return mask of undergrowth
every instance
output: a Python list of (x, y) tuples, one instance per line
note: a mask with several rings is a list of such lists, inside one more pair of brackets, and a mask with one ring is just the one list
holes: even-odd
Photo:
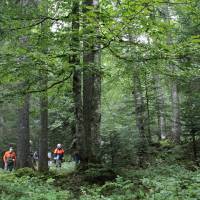
[(67, 191), (62, 191), (52, 186), (52, 183), (54, 180), (50, 178), (45, 181), (36, 176), (30, 175), (32, 176), (26, 175), (19, 177), (17, 174), (13, 173), (6, 173), (1, 171), (0, 174), (0, 199), (3, 200), (55, 200), (66, 200), (70, 199), (71, 194)]
[(102, 186), (93, 186), (89, 188), (87, 187), (82, 187), (82, 194), (80, 198), (82, 200), (198, 200), (200, 196), (200, 170), (190, 171), (179, 165), (161, 165), (163, 166), (151, 167), (147, 169), (133, 171), (129, 171), (127, 177), (125, 178), (118, 176), (114, 182), (108, 182)]
[(39, 174), (27, 168), (19, 170), (13, 173), (9, 173), (4, 171), (0, 171), (0, 200), (79, 200), (147, 200), (198, 200), (200, 196), (200, 169), (197, 168), (192, 171), (179, 164), (160, 163), (159, 165), (154, 165), (150, 166), (146, 169), (123, 169), (121, 173), (114, 180), (105, 182), (104, 184), (96, 184), (85, 181), (84, 176), (88, 177), (89, 171), (81, 176), (80, 174), (72, 173), (72, 167), (70, 163), (69, 170), (62, 170), (58, 171), (52, 170), (46, 174)]

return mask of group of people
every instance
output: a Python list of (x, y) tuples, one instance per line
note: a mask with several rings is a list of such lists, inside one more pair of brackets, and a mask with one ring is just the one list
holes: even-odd
[[(53, 159), (50, 151), (48, 154), (48, 160), (49, 166), (52, 161), (52, 158), (55, 163), (57, 168), (61, 168), (62, 162), (64, 157), (64, 153), (65, 153), (64, 149), (63, 149), (61, 144), (57, 144), (57, 146), (53, 152)], [(11, 171), (15, 168), (16, 164), (16, 153), (15, 153), (13, 148), (11, 146), (9, 150), (5, 152), (3, 157), (4, 165), (4, 169), (7, 170)], [(37, 151), (35, 151), (32, 156), (32, 160), (34, 167), (38, 168), (39, 155)], [(72, 155), (73, 160), (78, 164), (80, 163), (80, 159), (79, 154), (76, 150)]]
[[(49, 150), (47, 157), (48, 155), (48, 165), (50, 166), (52, 162), (53, 159), (56, 165), (56, 167), (61, 167), (61, 164), (63, 160), (64, 154), (65, 153), (64, 149), (63, 149), (61, 144), (57, 144), (57, 146), (54, 151), (53, 153), (53, 157), (52, 158), (52, 154)], [(38, 151), (35, 151), (32, 158), (33, 160), (33, 164), (36, 169), (38, 167), (39, 155)]]

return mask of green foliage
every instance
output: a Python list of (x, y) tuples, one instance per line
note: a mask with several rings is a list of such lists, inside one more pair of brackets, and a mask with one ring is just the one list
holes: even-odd
[[(52, 183), (52, 179), (47, 179), (47, 181), (45, 182), (35, 176), (31, 176), (34, 174), (32, 173), (30, 177), (29, 175), (31, 171), (26, 169), (24, 169), (24, 171), (21, 170), (18, 174), (8, 173), (1, 171), (0, 174), (0, 199), (3, 200), (25, 200), (29, 199), (34, 200), (69, 200), (70, 198), (70, 193), (67, 191), (60, 191), (57, 187), (57, 189), (50, 185)], [(24, 172), (24, 176), (18, 177), (15, 175), (22, 175)], [(29, 173), (27, 174), (27, 176), (25, 172)]]
[[(158, 176), (151, 177), (142, 179), (143, 185), (149, 189), (149, 193), (147, 194), (146, 199), (153, 200), (167, 199), (172, 200), (182, 200), (186, 199), (189, 200), (198, 199), (198, 198), (200, 194), (200, 180), (199, 171), (192, 172), (192, 171), (187, 170), (182, 167), (174, 165), (175, 166), (170, 166), (161, 169), (164, 171), (164, 172)], [(156, 173), (157, 173), (155, 169), (154, 171)]]
[[(198, 87), (199, 81), (192, 88), (187, 88), (192, 80), (199, 77), (199, 27), (200, 5), (198, 0), (190, 0), (186, 3), (176, 0), (172, 3), (164, 1), (128, 0), (114, 1), (102, 0), (100, 11), (95, 10), (93, 6), (87, 6), (88, 13), (81, 13), (83, 4), (78, 17), (72, 11), (72, 5), (76, 0), (67, 1), (41, 0), (38, 6), (33, 5), (21, 6), (14, 1), (2, 0), (0, 7), (0, 107), (0, 153), (6, 150), (11, 143), (16, 145), (17, 122), (16, 107), (20, 104), (21, 95), (26, 92), (31, 92), (30, 129), (34, 150), (38, 148), (38, 134), (40, 130), (39, 109), (39, 99), (41, 95), (40, 75), (41, 71), (47, 73), (48, 77), (49, 117), (49, 146), (52, 150), (56, 144), (62, 142), (67, 150), (75, 130), (74, 119), (73, 85), (71, 75), (74, 67), (83, 69), (82, 56), (85, 50), (82, 46), (83, 39), (87, 40), (89, 48), (95, 43), (102, 47), (101, 59), (102, 63), (101, 70), (102, 81), (101, 130), (101, 135), (104, 143), (101, 150), (102, 160), (109, 167), (121, 167), (127, 165), (137, 165), (141, 162), (138, 153), (144, 152), (150, 154), (151, 149), (141, 141), (136, 124), (135, 109), (133, 97), (133, 75), (137, 70), (140, 80), (141, 90), (146, 108), (149, 100), (149, 120), (145, 118), (144, 123), (150, 126), (153, 142), (157, 142), (159, 133), (157, 119), (158, 108), (156, 104), (155, 85), (152, 77), (159, 73), (161, 80), (160, 86), (164, 94), (164, 116), (166, 117), (167, 133), (171, 133), (171, 81), (176, 80), (181, 94), (182, 130), (190, 141), (191, 132), (199, 136), (199, 91)], [(169, 151), (164, 151), (157, 160), (163, 159), (176, 160), (182, 156), (177, 145), (176, 150), (177, 158)], [(103, 171), (93, 168), (86, 172), (88, 179), (99, 177)], [(79, 31), (73, 31), (71, 26), (72, 18), (82, 18)], [(69, 62), (70, 55), (80, 54), (81, 59), (80, 64)], [(80, 37), (81, 43), (80, 48), (73, 47), (73, 36)], [(167, 139), (166, 140), (161, 142), (161, 150), (173, 147)], [(28, 86), (20, 90), (18, 84), (26, 79)], [(27, 171), (23, 169), (18, 175), (28, 174), (30, 177), (34, 176), (31, 171)], [(149, 159), (142, 159), (143, 163)], [(54, 180), (49, 179), (49, 184)]]
[(15, 171), (14, 173), (16, 177), (20, 177), (27, 176), (32, 177), (36, 175), (36, 173), (37, 172), (33, 171), (33, 169), (26, 167), (28, 168), (22, 168)]
[[(36, 174), (30, 169), (24, 169), (14, 173), (9, 173), (4, 171), (0, 171), (0, 199), (5, 200), (24, 200), (28, 199), (33, 200), (73, 200), (77, 199), (84, 200), (160, 200), (164, 199), (175, 200), (197, 200), (200, 194), (200, 171), (197, 167), (195, 171), (190, 171), (183, 166), (174, 164), (171, 165), (161, 164), (149, 166), (147, 169), (130, 169), (123, 168), (123, 176), (119, 176), (113, 181), (107, 182), (102, 185), (89, 184), (84, 181), (79, 183), (81, 185), (70, 185), (65, 180), (75, 179), (71, 183), (76, 184), (78, 177), (69, 176), (68, 179), (66, 175), (58, 172), (54, 172), (47, 175)], [(68, 187), (70, 188), (75, 187), (80, 187), (80, 191), (79, 195), (75, 189), (73, 195), (65, 189)], [(87, 171), (85, 175), (87, 177), (89, 173), (92, 177), (97, 173), (92, 169)], [(60, 190), (60, 186), (66, 190)], [(62, 183), (58, 182), (62, 179)], [(102, 174), (103, 176), (103, 169)]]
[(113, 169), (104, 167), (105, 166), (94, 165), (93, 166), (89, 166), (89, 169), (85, 170), (83, 174), (84, 178), (84, 180), (88, 181), (90, 183), (97, 183), (102, 184), (109, 180), (111, 180), (115, 179), (116, 175), (116, 174)]
[(128, 180), (127, 181), (125, 180), (121, 177), (117, 177), (115, 182), (111, 182), (107, 183), (101, 187), (94, 186), (94, 187), (90, 189), (86, 188), (82, 188), (82, 191), (80, 191), (84, 194), (79, 198), (82, 200), (97, 199), (97, 200), (101, 199), (110, 200), (108, 199), (115, 200), (129, 200), (133, 199), (134, 195), (133, 194), (135, 186), (133, 185), (135, 184)]
[(170, 140), (166, 139), (165, 140), (161, 140), (160, 143), (161, 147), (166, 148), (168, 147), (169, 148), (173, 147), (174, 145)]
[(91, 188), (82, 187), (82, 194), (80, 198), (82, 200), (96, 199), (99, 200), (140, 200), (161, 200), (165, 199), (170, 200), (194, 200), (198, 198), (200, 194), (200, 181), (199, 170), (193, 172), (188, 170), (181, 166), (177, 165), (163, 165), (161, 166), (154, 166), (149, 168), (145, 170), (136, 170), (132, 171), (131, 176), (127, 179), (121, 178), (123, 177), (118, 177), (115, 182), (109, 182), (102, 186), (95, 186)]

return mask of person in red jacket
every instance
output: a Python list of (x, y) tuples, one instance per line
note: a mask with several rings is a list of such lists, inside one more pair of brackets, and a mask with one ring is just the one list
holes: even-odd
[(57, 147), (54, 151), (54, 158), (56, 161), (56, 167), (61, 167), (62, 160), (64, 156), (64, 151), (61, 144), (57, 144)]
[(10, 147), (9, 151), (6, 151), (3, 157), (5, 171), (6, 170), (12, 171), (15, 165), (16, 161), (16, 154), (13, 149), (14, 148)]

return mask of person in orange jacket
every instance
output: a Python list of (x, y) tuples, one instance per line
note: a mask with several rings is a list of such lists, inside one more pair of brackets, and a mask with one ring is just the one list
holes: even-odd
[(54, 151), (54, 158), (56, 161), (56, 167), (61, 167), (62, 160), (64, 156), (64, 151), (61, 144), (57, 144), (57, 147)]
[(3, 157), (5, 171), (6, 170), (12, 171), (15, 165), (16, 161), (16, 154), (13, 149), (14, 148), (10, 147), (9, 151), (6, 151)]

